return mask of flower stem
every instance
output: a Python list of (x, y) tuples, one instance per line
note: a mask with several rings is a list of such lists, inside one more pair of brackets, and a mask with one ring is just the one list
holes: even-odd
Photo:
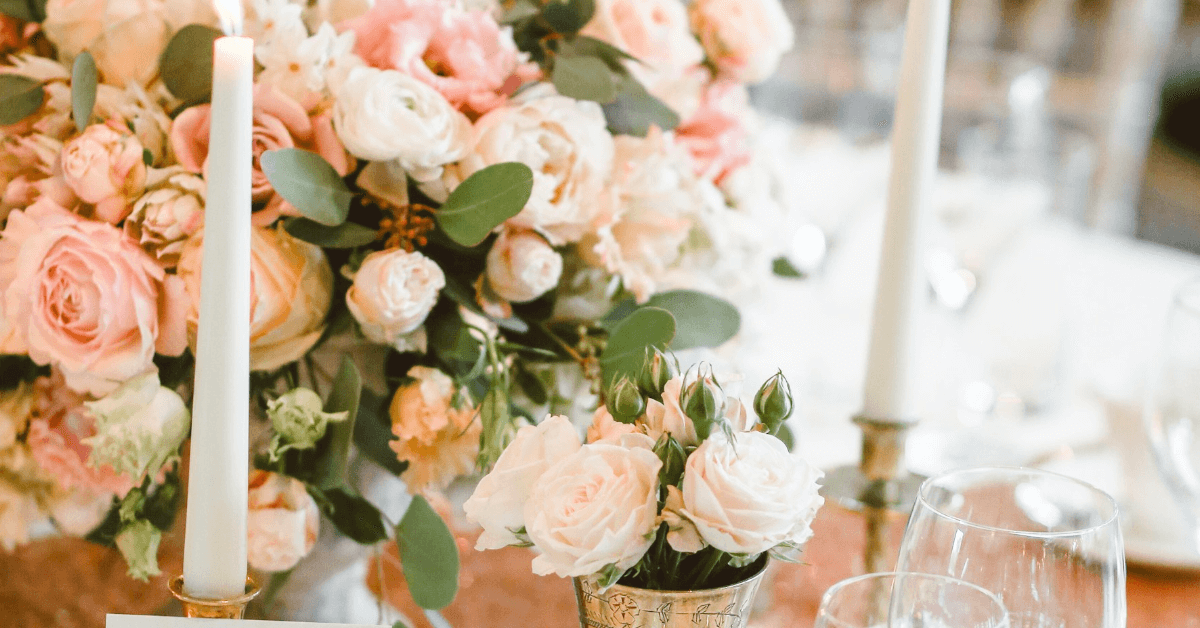
[(693, 582), (693, 589), (707, 588), (703, 585), (705, 585), (706, 580), (710, 577), (720, 561), (728, 555), (724, 552), (710, 546), (711, 553), (705, 559), (701, 565), (697, 577)]

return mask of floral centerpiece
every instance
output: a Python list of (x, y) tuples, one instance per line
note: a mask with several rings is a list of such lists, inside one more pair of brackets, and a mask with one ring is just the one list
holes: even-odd
[[(253, 410), (262, 418), (248, 493), (251, 567), (270, 572), (289, 571), (312, 547), (323, 519), (357, 542), (422, 542), (431, 552), (402, 553), (402, 560), (456, 563), (453, 538), (420, 494), (401, 521), (390, 523), (347, 477), (347, 459), (355, 451), (400, 476), (417, 493), (437, 491), (458, 476), (491, 468), (524, 420), (591, 401), (602, 385), (638, 371), (645, 348), (717, 346), (738, 332), (738, 311), (722, 298), (689, 289), (702, 277), (770, 271), (772, 249), (741, 225), (768, 202), (752, 166), (746, 85), (768, 77), (793, 37), (777, 0), (311, 0), (247, 0), (244, 30), (255, 42), (251, 356)], [(33, 0), (0, 3), (0, 477), (0, 544), (7, 550), (46, 528), (118, 546), (136, 578), (156, 575), (158, 542), (179, 506), (179, 459), (187, 438), (204, 230), (212, 42), (221, 33), (209, 0)], [(436, 609), (453, 599), (455, 572), (406, 564), (417, 601)], [(722, 447), (755, 448), (765, 435), (733, 429)], [(685, 452), (694, 444), (677, 433), (670, 451)], [(759, 551), (731, 544), (734, 555)]]

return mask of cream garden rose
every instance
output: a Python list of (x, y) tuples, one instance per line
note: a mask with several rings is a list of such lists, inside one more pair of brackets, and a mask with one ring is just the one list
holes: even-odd
[(486, 272), (489, 285), (495, 294), (511, 302), (525, 302), (534, 300), (557, 286), (563, 267), (563, 258), (542, 237), (532, 231), (515, 231), (507, 230), (502, 233), (488, 253)]
[(313, 549), (319, 530), (319, 514), (314, 500), (307, 492), (303, 483), (296, 479), (267, 471), (255, 470), (250, 474), (248, 489), (247, 535), (247, 558), (250, 566), (263, 571), (274, 572), (285, 571), (293, 567)]
[(741, 83), (758, 83), (769, 77), (777, 67), (781, 56), (793, 47), (794, 35), (791, 23), (779, 0), (694, 0), (689, 10), (693, 30), (697, 33), (710, 59), (717, 67), (721, 75)]
[(143, 147), (136, 137), (106, 124), (95, 124), (86, 128), (84, 132), (64, 145), (62, 155), (61, 166), (64, 179), (80, 199), (95, 206), (96, 217), (112, 224), (120, 222), (128, 214), (130, 201), (141, 194), (144, 189), (147, 171), (143, 158)]
[(501, 454), (491, 472), (482, 479), (471, 496), (463, 505), (466, 517), (484, 528), (475, 545), (476, 550), (497, 549), (509, 545), (521, 544), (522, 540), (516, 534), (525, 527), (524, 505), (532, 490), (534, 484), (548, 468), (563, 458), (577, 451), (582, 445), (574, 427), (565, 416), (549, 416), (536, 426), (528, 425), (519, 429), (514, 440)]
[(400, 476), (411, 489), (419, 490), (429, 487), (437, 489), (445, 488), (455, 477), (470, 472), (474, 467), (479, 448), (480, 422), (474, 419), (476, 412), (465, 390), (457, 389), (453, 381), (445, 373), (429, 367), (413, 366), (406, 375), (416, 381), (401, 387), (396, 391), (389, 409), (392, 422), (392, 432), (398, 438), (388, 443), (400, 460), (409, 462), (409, 468)]
[(663, 464), (651, 449), (604, 443), (588, 444), (549, 467), (534, 485), (524, 507), (524, 519), (528, 536), (540, 554), (532, 563), (533, 571), (540, 575), (555, 573), (562, 577), (588, 576), (613, 564), (617, 570), (625, 570), (637, 563), (653, 542), (657, 513), (658, 472)]
[(441, 289), (445, 287), (445, 276), (439, 266), (419, 252), (408, 252), (402, 249), (390, 249), (371, 253), (364, 260), (354, 276), (354, 283), (346, 294), (347, 306), (368, 339), (381, 344), (393, 345), (418, 329), (436, 304)]
[(681, 489), (682, 507), (676, 511), (692, 524), (704, 542), (730, 554), (753, 555), (767, 551), (782, 543), (800, 545), (812, 536), (811, 523), (824, 500), (818, 493), (818, 480), (824, 475), (801, 458), (791, 455), (779, 438), (762, 432), (739, 432), (734, 434), (736, 445), (718, 431), (709, 437), (688, 457)]
[(123, 226), (126, 233), (135, 240), (164, 267), (171, 268), (177, 264), (187, 238), (199, 231), (203, 224), (205, 204), (205, 183), (202, 178), (179, 167), (172, 167), (167, 169), (151, 171), (147, 179), (147, 190), (135, 203)]
[(105, 82), (120, 86), (132, 82), (147, 83), (157, 74), (157, 64), (152, 61), (157, 59), (168, 43), (171, 31), (164, 0), (49, 0), (45, 4), (45, 19), (42, 23), (42, 29), (58, 49), (60, 55), (69, 61), (86, 49), (93, 55), (100, 74)]

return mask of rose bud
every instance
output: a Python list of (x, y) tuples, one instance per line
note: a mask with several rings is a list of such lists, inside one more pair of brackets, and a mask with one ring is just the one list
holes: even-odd
[(682, 389), (680, 396), (680, 405), (684, 413), (693, 421), (698, 439), (702, 442), (708, 437), (714, 424), (723, 420), (726, 402), (724, 392), (709, 367), (705, 373), (702, 366), (693, 380)]
[(777, 434), (782, 424), (792, 413), (794, 408), (793, 399), (789, 383), (780, 371), (765, 382), (756, 393), (754, 400), (754, 409), (760, 420), (771, 434)]
[(663, 391), (668, 381), (678, 375), (678, 366), (673, 359), (667, 357), (662, 351), (655, 347), (647, 347), (642, 368), (639, 374), (639, 385), (643, 393), (650, 398), (661, 401)]
[(279, 447), (274, 449), (271, 455), (290, 449), (311, 449), (323, 438), (330, 422), (341, 422), (348, 418), (349, 412), (327, 413), (323, 411), (323, 403), (318, 394), (310, 389), (299, 387), (286, 393), (277, 399), (268, 402), (267, 414), (276, 433), (282, 441)]
[(675, 438), (668, 434), (664, 434), (655, 445), (654, 451), (659, 457), (663, 464), (659, 474), (660, 485), (666, 486), (677, 485), (683, 474), (687, 458), (687, 454), (682, 446)]
[(626, 376), (622, 376), (613, 386), (606, 397), (605, 403), (606, 407), (615, 420), (621, 423), (632, 424), (645, 412), (646, 404), (645, 399), (636, 385)]

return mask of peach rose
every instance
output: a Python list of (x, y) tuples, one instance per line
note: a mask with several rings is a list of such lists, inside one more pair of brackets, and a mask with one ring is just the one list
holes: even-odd
[(152, 171), (148, 177), (147, 190), (133, 205), (132, 211), (123, 224), (125, 232), (136, 241), (165, 268), (172, 268), (177, 264), (186, 239), (200, 230), (204, 222), (205, 198), (205, 183), (203, 179), (178, 167)]
[[(333, 275), (321, 247), (293, 238), (280, 227), (254, 227), (251, 238), (251, 332), (250, 363), (253, 370), (271, 371), (300, 358), (318, 341), (324, 330), (326, 317), (332, 301)], [(203, 233), (202, 229), (184, 244), (177, 271), (184, 283), (190, 304), (187, 314), (187, 336), (194, 350), (199, 313)]]
[(487, 256), (486, 274), (490, 288), (497, 295), (510, 302), (526, 302), (534, 300), (557, 286), (563, 267), (563, 258), (540, 235), (530, 231), (505, 230), (494, 243)]
[(379, 68), (400, 70), (429, 85), (442, 94), (455, 108), (478, 115), (503, 105), (509, 95), (525, 82), (536, 80), (539, 72), (536, 65), (528, 63), (513, 41), (510, 29), (502, 29), (487, 11), (465, 11), (447, 0), (379, 0), (370, 11), (341, 25), (357, 33), (355, 51), (371, 65)]
[(100, 75), (106, 83), (122, 86), (130, 82), (147, 83), (157, 75), (156, 60), (168, 43), (171, 32), (163, 0), (48, 0), (45, 6), (46, 18), (41, 25), (49, 40), (54, 43), (61, 57), (68, 62), (84, 50), (89, 50), (95, 59)]
[(389, 408), (395, 440), (389, 441), (389, 446), (396, 452), (398, 459), (410, 464), (400, 478), (413, 490), (444, 488), (458, 476), (473, 471), (479, 450), (480, 422), (474, 419), (475, 411), (465, 390), (457, 390), (452, 380), (439, 370), (416, 365), (407, 372), (414, 382), (400, 387), (396, 392)]
[(53, 364), (62, 370), (70, 387), (100, 396), (113, 390), (121, 382), (136, 375), (157, 370), (152, 361), (155, 352), (178, 356), (186, 345), (180, 312), (185, 304), (181, 280), (166, 273), (130, 239), (112, 225), (82, 219), (44, 197), (28, 209), (11, 213), (0, 239), (0, 288), (4, 301), (4, 317), (0, 322), (0, 352), (27, 353), (38, 364)]
[(303, 483), (293, 478), (261, 470), (255, 470), (249, 475), (247, 526), (247, 559), (250, 566), (261, 571), (276, 572), (289, 570), (311, 551), (315, 544), (319, 529), (319, 515), (315, 501), (307, 492)]
[(793, 47), (794, 35), (790, 20), (779, 0), (694, 0), (689, 9), (692, 27), (697, 34), (710, 59), (717, 67), (721, 75), (741, 83), (756, 83), (764, 80), (774, 73), (781, 56)]
[(638, 427), (633, 424), (620, 423), (614, 419), (605, 406), (601, 404), (593, 413), (593, 421), (587, 428), (586, 439), (587, 443), (605, 442), (614, 444), (618, 443), (624, 435), (638, 433)]
[(367, 256), (354, 276), (354, 282), (346, 294), (346, 304), (368, 339), (381, 344), (392, 345), (421, 326), (437, 301), (441, 290), (445, 285), (445, 276), (439, 266), (419, 252), (407, 252), (401, 248), (374, 252)]
[(716, 82), (706, 88), (697, 111), (675, 129), (676, 141), (687, 149), (692, 157), (697, 175), (719, 185), (732, 173), (750, 162), (751, 158), (749, 136), (744, 121), (753, 115), (744, 86), (728, 82)]
[[(268, 85), (258, 85), (254, 95), (252, 197), (256, 204), (266, 204), (253, 215), (255, 226), (268, 226), (282, 215), (297, 215), (297, 210), (276, 193), (261, 168), (261, 156), (265, 151), (283, 148), (300, 148), (319, 154), (328, 161), (339, 174), (346, 175), (351, 167), (351, 162), (334, 130), (331, 118), (326, 114), (310, 116), (300, 104)], [(185, 110), (175, 119), (170, 135), (172, 148), (181, 166), (194, 173), (202, 173), (207, 169), (207, 162), (211, 105), (199, 105)]]
[(61, 168), (65, 181), (83, 202), (94, 204), (96, 217), (111, 224), (117, 224), (129, 214), (131, 201), (141, 195), (144, 189), (147, 172), (143, 157), (143, 147), (135, 137), (110, 124), (92, 124), (82, 133), (65, 144), (62, 151)]

